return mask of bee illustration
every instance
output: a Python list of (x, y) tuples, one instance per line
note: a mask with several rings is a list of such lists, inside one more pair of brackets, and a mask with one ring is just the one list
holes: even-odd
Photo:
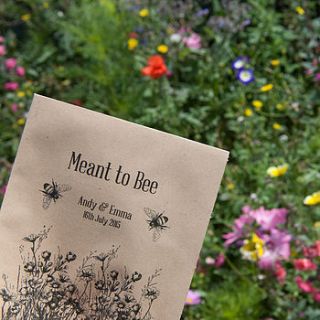
[(162, 231), (168, 228), (169, 228), (166, 224), (169, 220), (167, 216), (164, 215), (164, 212), (160, 213), (158, 213), (154, 210), (149, 208), (144, 208), (144, 210), (149, 219), (146, 220), (149, 226), (149, 231), (153, 230), (153, 241), (157, 241), (160, 237)]
[(40, 190), (43, 194), (43, 202), (42, 206), (44, 209), (48, 209), (52, 200), (55, 202), (60, 198), (62, 197), (62, 193), (71, 190), (71, 186), (63, 184), (60, 185), (52, 179), (52, 183), (46, 183), (42, 186), (44, 190)]

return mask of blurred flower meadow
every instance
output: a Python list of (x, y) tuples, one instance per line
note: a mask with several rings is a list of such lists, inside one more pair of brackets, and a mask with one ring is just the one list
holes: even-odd
[[(320, 319), (320, 44), (320, 2), (308, 0), (182, 0), (178, 1), (150, 0), (21, 0), (0, 2), (0, 193), (3, 197), (33, 93), (38, 93), (228, 150), (231, 155), (216, 204), (186, 301), (182, 319), (225, 320), (271, 320)], [(0, 299), (6, 298), (0, 292)]]

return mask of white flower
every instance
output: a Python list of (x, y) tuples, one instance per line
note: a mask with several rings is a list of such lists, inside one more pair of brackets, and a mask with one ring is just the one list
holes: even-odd
[(175, 33), (170, 36), (170, 41), (174, 43), (179, 43), (182, 39), (181, 35), (177, 33)]

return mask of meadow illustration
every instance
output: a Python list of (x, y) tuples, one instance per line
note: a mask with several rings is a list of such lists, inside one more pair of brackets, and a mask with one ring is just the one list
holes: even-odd
[[(80, 261), (79, 257), (72, 250), (62, 253), (59, 248), (55, 253), (44, 249), (43, 242), (48, 238), (51, 227), (44, 227), (41, 232), (24, 237), (19, 248), (21, 257), (21, 262), (18, 267), (17, 279), (10, 279), (4, 274), (2, 278), (4, 284), (0, 290), (1, 319), (5, 320), (9, 319), (22, 320), (28, 319), (41, 320), (72, 320), (76, 319), (107, 320), (152, 320), (152, 306), (159, 297), (160, 293), (155, 279), (160, 276), (161, 269), (157, 269), (154, 273), (147, 278), (137, 271), (129, 273), (125, 265), (121, 270), (113, 268), (113, 260), (117, 259), (120, 246), (113, 246), (105, 252), (99, 253), (91, 252)], [(74, 275), (71, 269), (77, 270)]]

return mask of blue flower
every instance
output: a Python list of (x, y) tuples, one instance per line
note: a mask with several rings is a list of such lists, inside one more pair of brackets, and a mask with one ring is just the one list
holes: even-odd
[(252, 69), (242, 69), (238, 71), (237, 75), (237, 79), (242, 83), (246, 85), (253, 81), (254, 81), (254, 74)]
[(232, 62), (232, 69), (235, 70), (240, 70), (244, 68), (245, 66), (249, 61), (248, 57), (241, 56), (237, 58)]
[(196, 17), (197, 16), (199, 17), (204, 16), (209, 14), (209, 10), (208, 8), (204, 8), (200, 10), (196, 13)]

